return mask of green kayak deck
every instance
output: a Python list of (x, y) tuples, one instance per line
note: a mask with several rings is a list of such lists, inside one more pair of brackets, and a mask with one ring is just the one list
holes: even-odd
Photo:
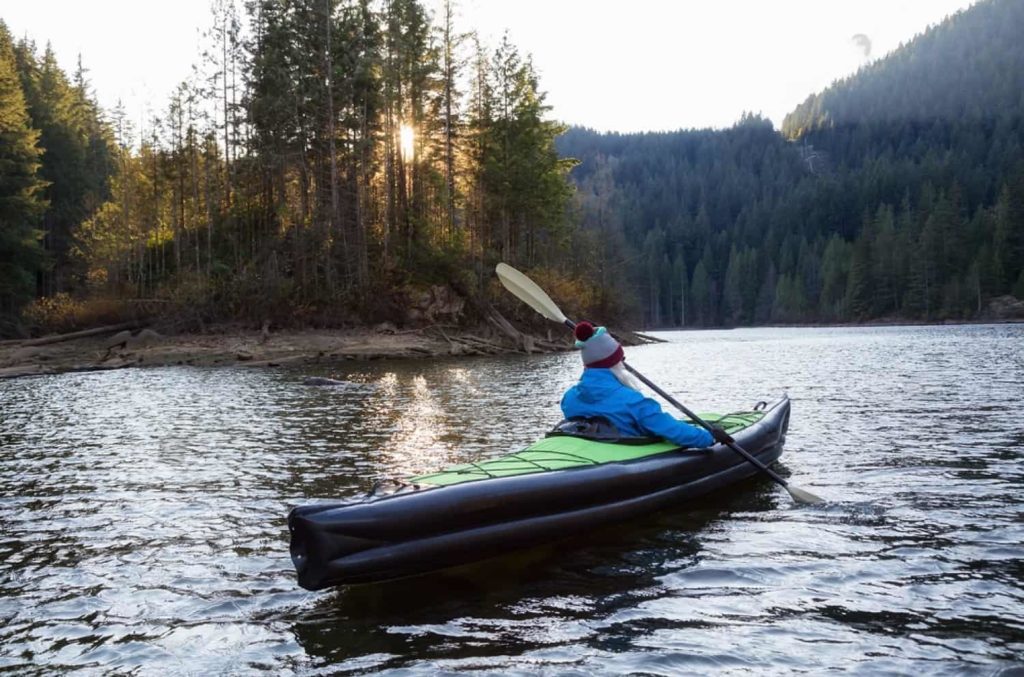
[[(438, 472), (410, 478), (407, 482), (417, 485), (445, 486), (492, 478), (522, 475), (633, 460), (679, 449), (678, 445), (665, 441), (648, 444), (626, 444), (595, 441), (567, 435), (554, 435), (543, 439), (518, 452), (487, 460), (453, 466)], [(727, 415), (711, 414), (699, 414), (704, 421), (720, 426), (732, 435), (760, 421), (764, 416), (764, 411), (733, 412)]]

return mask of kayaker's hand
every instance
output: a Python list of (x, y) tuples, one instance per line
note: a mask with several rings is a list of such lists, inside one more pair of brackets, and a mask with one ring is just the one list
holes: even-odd
[(730, 444), (734, 443), (734, 440), (725, 430), (718, 426), (713, 425), (711, 428), (711, 434), (716, 441), (723, 444)]

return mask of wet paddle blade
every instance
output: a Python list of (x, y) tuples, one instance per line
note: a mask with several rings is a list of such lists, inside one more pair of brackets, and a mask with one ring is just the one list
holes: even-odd
[(787, 485), (785, 487), (793, 499), (796, 503), (809, 504), (817, 504), (826, 502), (823, 499), (807, 491), (791, 485)]
[(499, 263), (496, 267), (496, 273), (505, 288), (546, 318), (564, 324), (567, 318), (550, 298), (539, 286), (518, 270), (504, 263)]

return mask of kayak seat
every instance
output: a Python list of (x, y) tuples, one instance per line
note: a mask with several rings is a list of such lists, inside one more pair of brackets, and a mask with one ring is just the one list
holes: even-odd
[(545, 437), (567, 436), (608, 443), (632, 445), (646, 445), (665, 441), (658, 437), (648, 436), (631, 436), (623, 435), (611, 421), (601, 415), (592, 417), (575, 417), (563, 420), (547, 433)]

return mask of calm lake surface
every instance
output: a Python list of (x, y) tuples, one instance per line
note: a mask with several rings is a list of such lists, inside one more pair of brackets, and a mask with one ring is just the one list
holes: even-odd
[[(761, 479), (654, 516), (451, 573), (310, 594), (296, 586), (287, 547), (286, 513), (295, 504), (359, 496), (376, 481), (521, 448), (558, 420), (559, 395), (579, 375), (579, 355), (335, 364), (300, 371), (170, 368), (0, 380), (0, 670), (147, 674), (395, 672), (408, 675), (468, 671), (532, 674), (779, 674), (848, 671), (866, 674), (997, 674), (1024, 662), (1024, 325), (986, 326), (744, 330), (664, 333), (667, 344), (627, 349), (629, 362), (696, 411), (737, 411), (787, 391), (793, 400), (792, 424), (779, 470), (793, 482), (828, 499), (824, 506), (794, 507), (784, 489)], [(351, 379), (357, 388), (319, 388), (301, 385), (307, 374)]]

